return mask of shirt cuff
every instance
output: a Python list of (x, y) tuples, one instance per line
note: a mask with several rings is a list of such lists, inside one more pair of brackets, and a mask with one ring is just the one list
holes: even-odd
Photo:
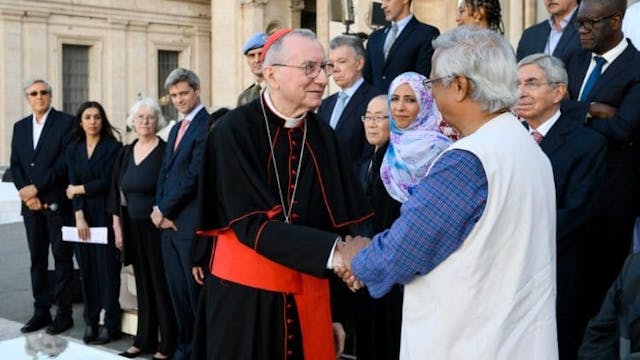
[(338, 236), (335, 241), (332, 247), (326, 266), (326, 269), (333, 269), (333, 259), (335, 250), (338, 242), (341, 241), (341, 237), (339, 236)]

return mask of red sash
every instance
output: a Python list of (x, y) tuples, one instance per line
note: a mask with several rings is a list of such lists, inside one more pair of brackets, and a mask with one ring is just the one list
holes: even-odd
[(298, 272), (265, 258), (238, 240), (233, 230), (228, 229), (217, 233), (217, 238), (210, 272), (217, 277), (250, 287), (276, 292), (290, 293), (294, 295), (299, 316), (302, 335), (304, 358), (308, 360), (317, 359), (335, 359), (330, 305), (328, 280), (319, 278)]

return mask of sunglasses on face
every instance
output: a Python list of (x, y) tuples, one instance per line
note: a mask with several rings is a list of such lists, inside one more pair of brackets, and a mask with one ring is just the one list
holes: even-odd
[(39, 91), (32, 91), (28, 93), (29, 96), (34, 97), (38, 96), (38, 93), (41, 96), (46, 96), (50, 93), (46, 90), (41, 90)]

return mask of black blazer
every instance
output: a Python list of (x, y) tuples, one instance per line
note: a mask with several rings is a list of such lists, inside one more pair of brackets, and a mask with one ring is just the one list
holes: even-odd
[(159, 176), (156, 197), (156, 204), (160, 209), (165, 217), (175, 222), (178, 229), (179, 236), (188, 239), (195, 237), (195, 227), (197, 215), (197, 193), (203, 153), (208, 132), (209, 115), (204, 106), (196, 115), (187, 129), (178, 147), (174, 153), (174, 146), (180, 125), (180, 121), (171, 129), (168, 139)]
[(557, 253), (558, 301), (559, 313), (571, 308), (575, 299), (583, 294), (581, 292), (588, 277), (584, 272), (587, 268), (585, 261), (586, 257), (585, 234), (585, 226), (592, 213), (604, 180), (607, 143), (606, 138), (594, 131), (582, 126), (569, 114), (563, 113), (540, 143), (541, 148), (552, 164), (556, 194), (557, 222)]
[(73, 211), (82, 210), (89, 227), (107, 227), (109, 234), (109, 243), (113, 245), (112, 228), (112, 214), (108, 212), (108, 203), (110, 186), (114, 164), (122, 144), (114, 138), (101, 137), (93, 152), (91, 158), (88, 157), (85, 139), (72, 142), (67, 149), (67, 157), (69, 176), (69, 183), (73, 185), (84, 185), (85, 194), (73, 198)]
[[(66, 196), (65, 191), (68, 183), (65, 150), (70, 140), (70, 134), (74, 116), (56, 110), (52, 108), (47, 118), (36, 148), (33, 145), (33, 134), (32, 115), (26, 117), (15, 123), (12, 136), (10, 166), (15, 186), (18, 190), (25, 186), (32, 184), (38, 189), (38, 197), (42, 203), (50, 204), (57, 203), (60, 207), (60, 211), (70, 211), (70, 203)], [(30, 210), (22, 203), (22, 215), (28, 214)]]
[[(525, 29), (518, 44), (516, 56), (518, 61), (529, 55), (537, 53), (544, 53), (546, 45), (551, 29), (547, 18), (541, 22)], [(581, 45), (578, 32), (572, 24), (578, 12), (576, 9), (569, 23), (564, 29), (560, 39), (553, 53), (554, 56), (562, 60), (566, 64), (573, 53), (581, 49)]]
[(393, 79), (403, 72), (412, 71), (420, 73), (428, 77), (431, 70), (431, 60), (434, 50), (431, 43), (440, 33), (437, 28), (419, 21), (414, 16), (398, 36), (390, 49), (388, 57), (385, 62), (383, 48), (387, 33), (390, 29), (390, 25), (373, 32), (369, 38), (366, 49), (366, 55), (363, 76), (368, 83), (386, 93)]
[[(382, 94), (380, 90), (369, 85), (365, 81), (360, 85), (347, 104), (342, 113), (338, 121), (335, 131), (339, 142), (348, 155), (354, 171), (358, 172), (364, 164), (368, 165), (374, 149), (366, 140), (363, 124), (361, 120), (361, 116), (365, 115), (367, 106), (370, 100), (376, 96)], [(329, 125), (331, 116), (337, 100), (337, 92), (323, 100), (318, 112), (318, 117), (323, 121)]]
[(575, 52), (567, 64), (569, 83), (570, 100), (566, 100), (563, 104), (565, 110), (575, 111), (578, 120), (586, 119), (590, 102), (602, 103), (618, 108), (615, 117), (607, 119), (593, 118), (587, 119), (588, 126), (605, 136), (609, 142), (606, 160), (606, 177), (598, 208), (600, 215), (619, 217), (635, 217), (640, 203), (640, 150), (638, 143), (640, 136), (640, 70), (640, 54), (629, 41), (628, 46), (622, 54), (611, 63), (599, 78), (585, 102), (578, 102), (577, 98), (591, 59), (591, 53), (584, 51)]

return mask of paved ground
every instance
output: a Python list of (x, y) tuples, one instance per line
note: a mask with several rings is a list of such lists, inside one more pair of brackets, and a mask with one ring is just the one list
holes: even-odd
[[(0, 224), (0, 243), (2, 247), (0, 255), (0, 358), (7, 359), (18, 359), (20, 355), (24, 355), (25, 345), (17, 346), (14, 351), (19, 353), (7, 353), (2, 341), (14, 338), (20, 337), (19, 328), (31, 317), (33, 309), (29, 273), (29, 255), (24, 227), (22, 223)], [(82, 338), (84, 331), (84, 323), (82, 319), (82, 304), (73, 304), (73, 315), (75, 326), (61, 335), (71, 338), (71, 343), (82, 343)], [(105, 348), (99, 347), (91, 347), (105, 350), (110, 353), (116, 353), (127, 349), (132, 342), (132, 336), (126, 336), (119, 341), (107, 344)], [(26, 340), (13, 340), (9, 343), (17, 342), (23, 345)], [(92, 359), (98, 359), (97, 355), (88, 358)], [(62, 356), (58, 358), (74, 358)], [(69, 347), (70, 351), (75, 348)]]

